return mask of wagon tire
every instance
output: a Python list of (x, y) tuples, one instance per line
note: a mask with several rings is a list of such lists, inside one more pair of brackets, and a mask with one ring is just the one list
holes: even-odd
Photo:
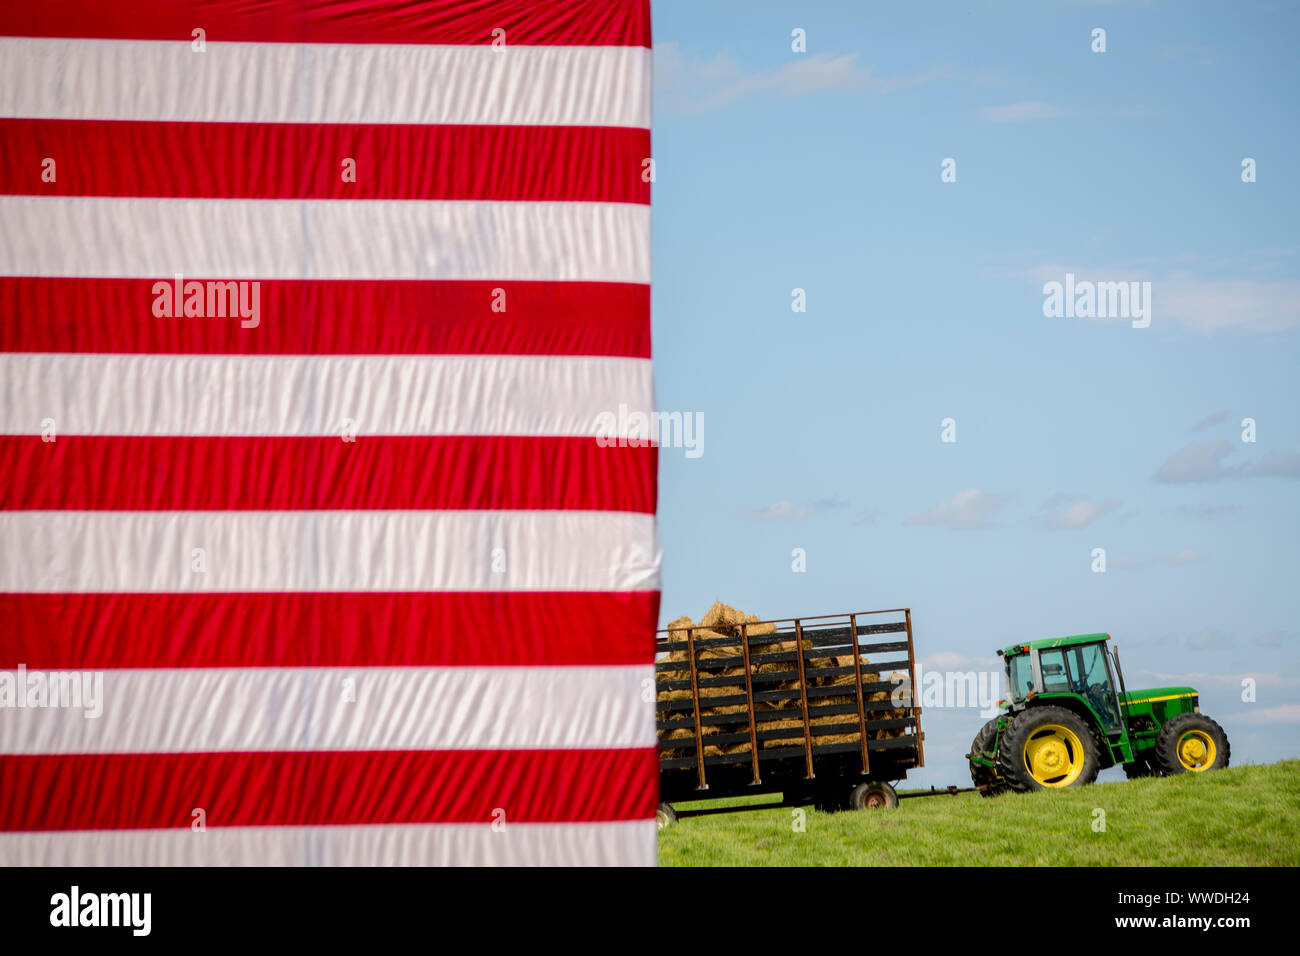
[(658, 830), (662, 830), (676, 823), (678, 819), (674, 810), (670, 804), (666, 802), (662, 802), (658, 804), (656, 817)]
[(890, 784), (880, 781), (873, 781), (859, 784), (852, 789), (849, 798), (849, 805), (853, 810), (874, 809), (892, 809), (898, 807), (899, 801), (897, 793)]

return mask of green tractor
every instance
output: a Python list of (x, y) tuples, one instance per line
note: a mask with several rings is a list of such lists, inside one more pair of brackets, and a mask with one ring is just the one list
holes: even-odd
[(1022, 643), (997, 652), (1004, 658), (1010, 700), (1001, 702), (1004, 711), (978, 731), (968, 755), (973, 782), (988, 797), (1008, 789), (1021, 792), (1082, 786), (1094, 782), (1099, 771), (1121, 763), (1129, 778), (1213, 770), (1228, 767), (1231, 749), (1221, 725), (1200, 713), (1197, 690), (1185, 686), (1126, 691), (1118, 657), (1105, 634), (1088, 634)]

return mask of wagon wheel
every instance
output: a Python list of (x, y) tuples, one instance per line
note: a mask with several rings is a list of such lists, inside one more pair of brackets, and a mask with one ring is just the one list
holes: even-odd
[(890, 784), (880, 781), (870, 781), (856, 786), (851, 792), (849, 801), (851, 808), (856, 810), (865, 809), (881, 809), (894, 808), (898, 806), (899, 799), (895, 790)]
[(677, 822), (677, 816), (671, 805), (666, 802), (662, 802), (658, 805), (656, 818), (657, 822), (657, 829), (662, 830), (671, 825)]

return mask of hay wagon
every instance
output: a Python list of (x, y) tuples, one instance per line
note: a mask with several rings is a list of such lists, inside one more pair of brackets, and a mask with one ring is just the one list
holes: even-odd
[(910, 608), (763, 621), (717, 603), (698, 624), (673, 622), (659, 634), (657, 661), (657, 714), (661, 775), (659, 821), (661, 828), (677, 818), (672, 802), (777, 793), (787, 805), (814, 804), (825, 809), (897, 806), (898, 797), (890, 785), (925, 763), (919, 709), (913, 697), (915, 669)]

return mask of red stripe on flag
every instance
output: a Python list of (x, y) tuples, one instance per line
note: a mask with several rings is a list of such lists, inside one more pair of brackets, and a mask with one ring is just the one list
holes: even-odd
[(291, 43), (488, 45), (494, 41), (494, 30), (504, 30), (506, 45), (621, 46), (651, 47), (649, 0), (501, 0), (420, 0), (297, 0), (290, 4), (235, 0), (42, 0), (35, 3), (12, 2), (0, 5), (0, 35), (159, 40), (190, 43), (194, 29), (203, 28), (208, 42), (272, 42)]
[(503, 810), (505, 824), (614, 821), (652, 818), (656, 807), (657, 752), (654, 748), (614, 750), (508, 751), (253, 752), (204, 754), (0, 755), (0, 831), (32, 831), (188, 828), (194, 823), (193, 810), (202, 808), (206, 827), (445, 823), (493, 823)]
[(70, 594), (0, 593), (0, 670), (24, 664), (31, 670), (222, 667), (353, 667), (630, 666), (653, 661), (660, 593), (647, 592), (558, 592), (144, 593)]
[(62, 436), (49, 443), (36, 436), (0, 435), (0, 510), (224, 511), (229, 510), (569, 510), (653, 513), (656, 509), (656, 449), (652, 447), (603, 447), (592, 437), (443, 436), (361, 436), (347, 443), (339, 437), (172, 437)]
[[(111, 122), (82, 120), (2, 119), (0, 123), (0, 194), (278, 199), (558, 201), (650, 203), (650, 184), (642, 180), (642, 162), (651, 155), (648, 129), (530, 126), (468, 126)], [(41, 181), (46, 157), (58, 161), (58, 179), (52, 183)], [(355, 160), (355, 181), (343, 181), (343, 159)], [(105, 157), (128, 157), (132, 162), (106, 161)]]
[[(244, 329), (239, 318), (155, 317), (155, 300), (174, 298), (168, 290), (153, 291), (156, 282), (173, 283), (172, 275), (151, 279), (24, 277), (0, 277), (0, 352), (261, 354), (450, 354), (587, 355), (650, 358), (650, 286), (628, 283), (512, 281), (259, 280), (259, 326)], [(184, 280), (208, 281), (205, 277), (186, 276)]]

